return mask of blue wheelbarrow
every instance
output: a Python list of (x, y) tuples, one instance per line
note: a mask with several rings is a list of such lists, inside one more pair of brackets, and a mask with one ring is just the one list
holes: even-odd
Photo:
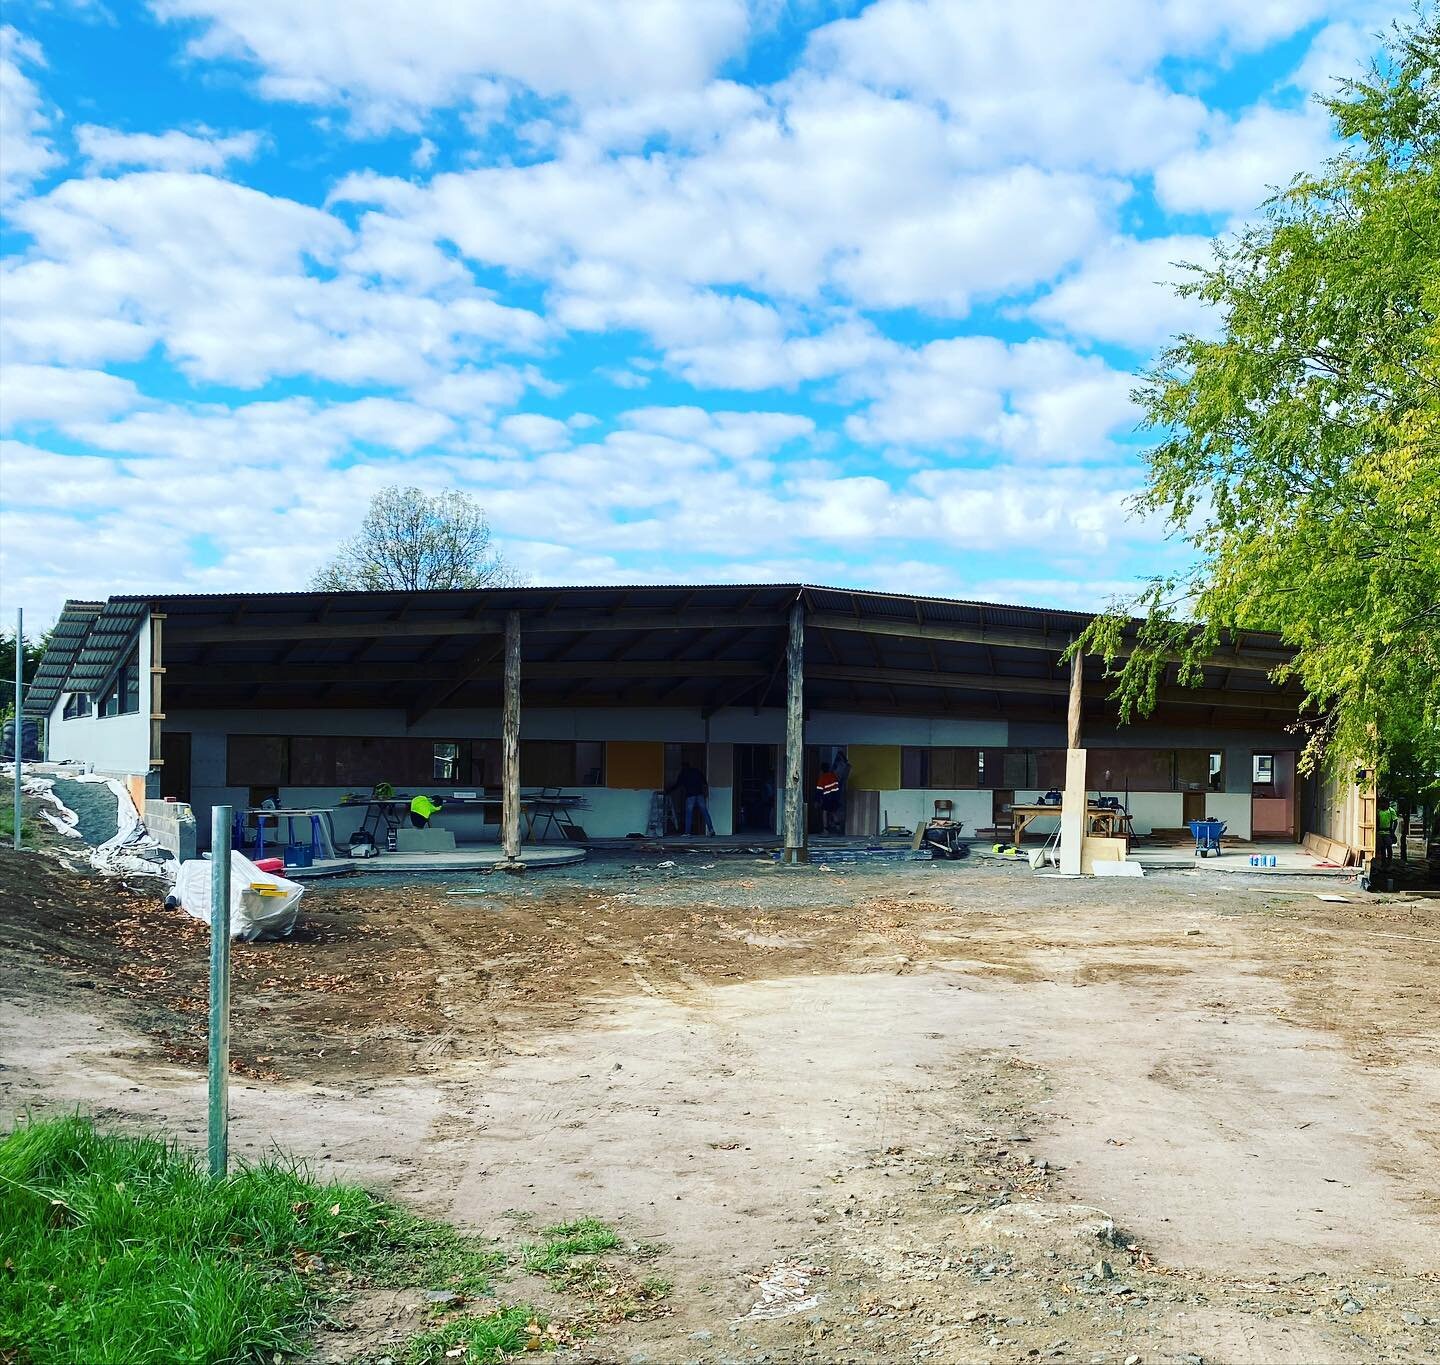
[(1226, 822), (1216, 819), (1198, 819), (1189, 821), (1189, 827), (1195, 839), (1195, 857), (1219, 856), (1221, 852), (1220, 838), (1226, 831)]

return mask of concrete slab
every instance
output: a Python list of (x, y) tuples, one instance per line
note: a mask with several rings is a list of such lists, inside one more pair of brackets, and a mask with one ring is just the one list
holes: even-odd
[[(1289, 841), (1279, 842), (1247, 842), (1232, 850), (1223, 849), (1219, 857), (1201, 858), (1194, 856), (1193, 846), (1181, 845), (1148, 848), (1143, 845), (1132, 849), (1127, 857), (1149, 870), (1193, 869), (1200, 872), (1231, 873), (1277, 876), (1294, 875), (1354, 878), (1359, 869), (1328, 866), (1302, 846)], [(1271, 867), (1251, 866), (1251, 856), (1274, 856), (1277, 865)]]
[[(299, 882), (343, 875), (351, 873), (412, 875), (490, 870), (505, 859), (498, 845), (459, 848), (451, 852), (421, 853), (382, 853), (373, 858), (318, 860), (310, 868), (288, 868), (282, 874)], [(584, 848), (571, 846), (562, 848), (527, 847), (522, 850), (521, 861), (526, 869), (537, 870), (579, 862), (587, 855)]]

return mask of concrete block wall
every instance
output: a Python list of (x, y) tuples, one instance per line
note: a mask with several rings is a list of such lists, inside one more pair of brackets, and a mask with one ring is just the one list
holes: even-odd
[(164, 801), (151, 798), (144, 801), (143, 812), (145, 827), (161, 846), (183, 861), (197, 857), (198, 842), (196, 821), (191, 806), (185, 803)]

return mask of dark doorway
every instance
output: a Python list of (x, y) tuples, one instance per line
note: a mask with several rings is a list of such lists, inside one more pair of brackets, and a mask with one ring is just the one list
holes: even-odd
[(776, 831), (777, 769), (776, 748), (772, 745), (738, 744), (733, 746), (734, 764), (734, 832), (773, 835)]
[(161, 758), (160, 793), (163, 798), (171, 798), (180, 802), (189, 803), (191, 790), (191, 733), (162, 731), (161, 740)]

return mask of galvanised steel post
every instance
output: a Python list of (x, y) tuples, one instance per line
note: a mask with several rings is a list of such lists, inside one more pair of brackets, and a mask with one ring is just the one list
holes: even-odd
[(24, 657), (23, 634), (23, 609), (17, 608), (15, 652), (13, 747), (14, 765), (13, 804), (13, 847), (18, 851), (22, 845), (22, 821), (21, 817), (22, 795), (23, 715), (23, 673)]
[(211, 928), (208, 1098), (209, 1102), (209, 1164), (212, 1177), (224, 1177), (228, 1170), (228, 1094), (230, 982), (230, 907), (232, 807), (218, 806), (212, 809), (211, 858), (212, 864), (210, 924)]

